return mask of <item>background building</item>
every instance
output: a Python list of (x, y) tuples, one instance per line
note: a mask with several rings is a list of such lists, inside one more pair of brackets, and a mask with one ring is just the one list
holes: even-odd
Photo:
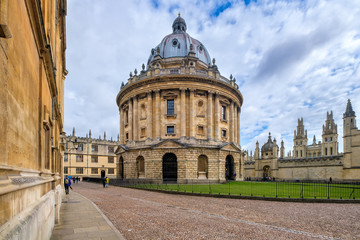
[(122, 177), (126, 179), (145, 179), (158, 182), (167, 181), (187, 182), (194, 180), (202, 180), (219, 182), (228, 179), (243, 179), (240, 144), (240, 115), (243, 98), (234, 79), (230, 75), (230, 79), (223, 77), (203, 44), (186, 33), (187, 27), (184, 19), (178, 16), (172, 24), (173, 33), (166, 35), (159, 45), (152, 49), (145, 69), (144, 63), (140, 72), (135, 69), (134, 76), (131, 72), (127, 84), (122, 86), (116, 99), (120, 115), (120, 146), (116, 152), (119, 159), (119, 171), (123, 173)]
[(331, 177), (333, 180), (344, 181), (360, 181), (360, 131), (356, 128), (355, 114), (349, 99), (343, 116), (344, 126), (343, 132), (344, 140), (344, 153), (338, 153), (338, 143), (337, 126), (334, 121), (332, 112), (328, 113), (325, 123), (323, 126), (322, 141), (316, 142), (316, 138), (314, 135), (312, 144), (308, 145), (307, 131), (304, 127), (302, 118), (298, 120), (298, 124), (297, 128), (294, 132), (294, 138), (293, 155), (289, 154), (285, 158), (285, 152), (284, 143), (281, 141), (280, 154), (279, 158), (279, 149), (275, 139), (273, 141), (270, 135), (267, 143), (262, 146), (260, 155), (259, 143), (257, 142), (255, 151), (253, 156), (244, 151), (245, 165), (244, 163), (245, 173), (245, 178), (258, 179), (265, 177), (274, 177), (278, 179), (293, 180), (327, 180)]
[(74, 177), (88, 177), (101, 178), (101, 172), (110, 178), (116, 178), (118, 172), (117, 170), (115, 150), (119, 143), (118, 141), (108, 140), (107, 141), (105, 132), (102, 140), (100, 136), (97, 140), (91, 137), (91, 129), (85, 137), (79, 137), (75, 136), (75, 128), (72, 135), (66, 137), (66, 144), (64, 156), (64, 174)]
[(0, 7), (0, 172), (0, 239), (49, 239), (54, 225), (58, 218), (63, 191), (62, 168), (62, 147), (60, 135), (63, 131), (64, 117), (64, 81), (67, 73), (65, 63), (66, 35), (65, 19), (66, 15), (66, 0), (45, 1), (33, 0), (0, 0)]

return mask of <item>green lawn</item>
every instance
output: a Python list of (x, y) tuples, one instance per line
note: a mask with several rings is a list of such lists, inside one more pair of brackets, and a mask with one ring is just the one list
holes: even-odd
[(316, 183), (301, 183), (279, 182), (228, 182), (230, 183), (218, 184), (182, 184), (139, 184), (134, 187), (139, 188), (145, 188), (163, 190), (195, 193), (212, 194), (231, 195), (254, 196), (268, 197), (289, 198), (319, 198), (342, 199), (360, 199), (360, 185), (350, 184), (338, 184)]

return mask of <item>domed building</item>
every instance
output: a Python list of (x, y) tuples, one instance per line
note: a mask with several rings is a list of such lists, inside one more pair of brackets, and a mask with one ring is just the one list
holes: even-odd
[(175, 20), (172, 26), (173, 32), (165, 37), (156, 47), (152, 49), (146, 67), (144, 63), (140, 72), (135, 69), (134, 74), (130, 73), (127, 83), (122, 85), (116, 99), (120, 115), (120, 145), (116, 152), (119, 163), (118, 178), (131, 180), (136, 179), (141, 179), (157, 182), (175, 181), (179, 183), (187, 183), (195, 180), (200, 181), (223, 182), (227, 180), (239, 180), (243, 178), (240, 143), (240, 115), (243, 99), (235, 80), (230, 75), (230, 80), (222, 76), (206, 48), (201, 42), (193, 38), (188, 34), (185, 20), (179, 15)]

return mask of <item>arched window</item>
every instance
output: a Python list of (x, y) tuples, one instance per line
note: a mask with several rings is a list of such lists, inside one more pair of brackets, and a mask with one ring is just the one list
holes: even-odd
[(208, 160), (207, 156), (203, 155), (200, 155), (198, 158), (198, 178), (201, 179), (207, 179), (208, 177)]
[(138, 156), (136, 160), (137, 177), (140, 178), (144, 178), (145, 176), (145, 164), (144, 157), (142, 156)]
[(197, 109), (197, 115), (200, 116), (204, 116), (204, 102), (200, 100), (199, 102), (198, 100)]

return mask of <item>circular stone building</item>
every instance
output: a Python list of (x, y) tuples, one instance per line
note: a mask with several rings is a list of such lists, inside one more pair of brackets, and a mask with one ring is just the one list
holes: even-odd
[(210, 56), (203, 44), (186, 33), (187, 27), (184, 19), (178, 16), (172, 25), (173, 33), (166, 35), (159, 45), (152, 49), (146, 68), (143, 63), (142, 71), (131, 73), (127, 83), (122, 85), (116, 99), (120, 114), (120, 145), (116, 152), (119, 163), (119, 178), (130, 180), (141, 179), (157, 182), (175, 181), (179, 183), (186, 183), (194, 181), (200, 181), (223, 182), (227, 180), (239, 180), (243, 178), (240, 142), (240, 115), (243, 98), (234, 79), (221, 76), (213, 58), (212, 62)]

